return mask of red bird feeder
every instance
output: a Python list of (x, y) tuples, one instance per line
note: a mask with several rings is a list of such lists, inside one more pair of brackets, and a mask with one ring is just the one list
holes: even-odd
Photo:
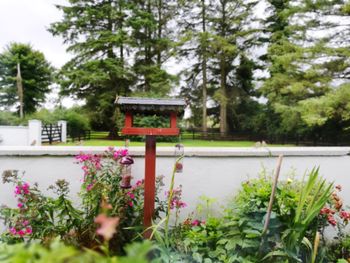
[[(146, 144), (145, 148), (146, 152), (145, 159), (145, 176), (144, 211), (144, 227), (146, 229), (152, 225), (152, 218), (154, 213), (155, 197), (155, 181), (156, 159), (156, 136), (178, 136), (180, 131), (177, 127), (177, 116), (182, 113), (186, 104), (184, 100), (180, 99), (159, 99), (147, 98), (125, 97), (116, 97), (116, 103), (125, 114), (125, 123), (122, 132), (125, 135), (146, 135)], [(135, 114), (150, 115), (169, 116), (170, 120), (170, 127), (166, 128), (142, 127), (133, 127), (133, 121)], [(149, 239), (151, 231), (146, 231), (144, 236)]]

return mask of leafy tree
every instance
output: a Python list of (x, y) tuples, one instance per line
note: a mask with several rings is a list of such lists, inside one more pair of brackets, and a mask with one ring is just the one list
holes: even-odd
[(26, 114), (34, 112), (45, 100), (45, 96), (50, 90), (49, 86), (52, 82), (53, 68), (45, 58), (43, 53), (32, 48), (29, 44), (17, 43), (11, 43), (6, 48), (4, 52), (0, 56), (0, 106), (1, 106), (7, 109), (19, 105), (19, 95), (17, 91), (17, 80), (18, 68), (20, 68), (23, 90), (23, 112)]

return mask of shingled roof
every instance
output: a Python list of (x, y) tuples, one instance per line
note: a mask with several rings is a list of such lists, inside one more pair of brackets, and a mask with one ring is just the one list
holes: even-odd
[(170, 111), (182, 112), (186, 104), (183, 99), (161, 98), (151, 98), (129, 97), (116, 97), (115, 103), (120, 107), (122, 111), (146, 112), (172, 112)]

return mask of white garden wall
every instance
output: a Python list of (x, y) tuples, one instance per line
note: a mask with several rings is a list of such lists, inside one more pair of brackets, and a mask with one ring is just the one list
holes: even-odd
[[(217, 198), (218, 202), (217, 208), (236, 193), (240, 186), (241, 182), (250, 178), (256, 177), (264, 166), (269, 172), (274, 169), (278, 154), (284, 154), (281, 172), (281, 178), (288, 178), (294, 173), (297, 177), (301, 178), (304, 172), (315, 166), (320, 166), (321, 173), (328, 181), (332, 181), (343, 186), (343, 196), (346, 204), (350, 204), (350, 164), (349, 147), (292, 147), (290, 148), (190, 148), (185, 148), (184, 171), (176, 176), (176, 185), (182, 184), (183, 188), (183, 199), (190, 205), (184, 213), (191, 211), (195, 208), (198, 198), (202, 195)], [(106, 147), (84, 147), (43, 146), (39, 147), (0, 147), (0, 174), (7, 169), (15, 169), (26, 172), (25, 180), (31, 183), (38, 182), (43, 191), (58, 179), (64, 178), (70, 182), (72, 191), (72, 197), (76, 198), (76, 194), (80, 186), (82, 175), (79, 165), (75, 164), (74, 156), (80, 152), (101, 153)], [(166, 186), (168, 186), (174, 161), (173, 148), (159, 147), (157, 151), (157, 174), (166, 175)], [(133, 170), (135, 180), (144, 176), (144, 148), (135, 147), (130, 149), (131, 154), (135, 156), (135, 164)], [(15, 205), (12, 186), (0, 184), (0, 203)]]
[[(40, 146), (42, 143), (42, 122), (39, 120), (28, 120), (28, 126), (0, 126), (0, 147), (3, 146)], [(61, 127), (61, 136), (62, 142), (67, 142), (67, 122), (62, 120), (57, 122)]]
[(28, 127), (26, 126), (0, 126), (0, 145), (2, 146), (17, 145), (29, 145), (28, 142)]

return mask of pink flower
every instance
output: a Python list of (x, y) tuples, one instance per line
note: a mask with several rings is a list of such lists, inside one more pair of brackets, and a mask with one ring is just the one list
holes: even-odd
[(21, 194), (21, 190), (20, 186), (16, 186), (15, 189), (14, 193), (16, 194), (14, 195), (20, 195)]
[(90, 184), (88, 184), (86, 188), (87, 191), (89, 191), (93, 188), (94, 184), (92, 183)]
[(131, 192), (127, 192), (127, 195), (132, 199), (134, 199), (135, 198), (135, 194)]
[(28, 227), (26, 229), (26, 233), (28, 234), (32, 234), (32, 228)]
[(122, 157), (130, 155), (129, 154), (128, 149), (120, 149), (116, 150), (113, 154), (113, 158), (116, 160)]
[(12, 227), (9, 229), (9, 230), (12, 235), (16, 235), (17, 233), (17, 232), (16, 228)]
[(29, 225), (29, 221), (28, 220), (24, 220), (22, 223), (24, 227), (25, 226)]
[(21, 237), (22, 237), (27, 233), (23, 230), (19, 230), (17, 234)]
[(191, 224), (193, 225), (191, 226), (196, 226), (200, 225), (200, 221), (196, 219), (197, 220), (193, 220)]
[(19, 208), (23, 208), (24, 206), (24, 204), (22, 203), (18, 203), (17, 206)]
[(105, 240), (110, 240), (116, 232), (116, 228), (119, 223), (119, 218), (117, 217), (108, 217), (104, 214), (99, 214), (95, 219), (95, 223), (99, 224), (101, 225), (99, 229), (97, 229), (96, 233), (104, 237)]
[(131, 201), (127, 204), (131, 207), (133, 207), (133, 202)]

